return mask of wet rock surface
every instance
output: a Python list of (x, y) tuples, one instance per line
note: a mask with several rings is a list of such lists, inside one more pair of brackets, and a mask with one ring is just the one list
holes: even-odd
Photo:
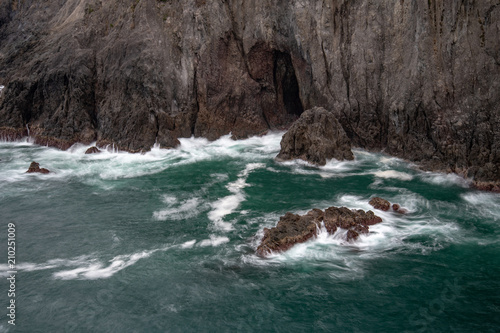
[(473, 187), (479, 190), (492, 192), (496, 193), (500, 193), (500, 182), (474, 182), (473, 185)]
[(301, 159), (317, 165), (325, 165), (327, 159), (348, 160), (353, 160), (354, 156), (351, 150), (351, 143), (344, 130), (333, 114), (322, 108), (316, 107), (306, 111), (293, 124), (283, 137), (280, 144), (281, 149), (276, 159), (280, 161), (295, 159)]
[(281, 217), (276, 227), (270, 229), (266, 228), (260, 244), (257, 249), (257, 254), (264, 257), (272, 252), (281, 252), (287, 250), (297, 243), (301, 243), (316, 236), (319, 228), (323, 225), (330, 234), (334, 234), (339, 228), (347, 230), (346, 237), (346, 241), (350, 241), (354, 240), (362, 233), (368, 233), (370, 225), (382, 222), (381, 218), (377, 216), (371, 211), (366, 212), (362, 210), (352, 210), (345, 207), (331, 207), (323, 211), (319, 209), (314, 209), (302, 216), (288, 212)]
[(384, 211), (388, 211), (392, 208), (393, 211), (401, 214), (405, 214), (409, 212), (404, 208), (401, 208), (400, 204), (394, 203), (391, 207), (391, 203), (387, 200), (379, 197), (373, 197), (369, 202), (370, 205), (376, 209)]
[(100, 151), (96, 146), (93, 146), (89, 148), (85, 151), (85, 154), (92, 154), (101, 153), (101, 149)]
[(49, 170), (44, 168), (40, 168), (40, 164), (34, 161), (30, 164), (28, 171), (27, 169), (26, 173), (38, 173), (47, 174), (50, 172)]
[(387, 211), (389, 210), (391, 206), (390, 202), (386, 200), (379, 197), (373, 197), (369, 202), (369, 204), (375, 208), (380, 210)]
[(76, 142), (112, 142), (117, 149), (132, 151), (149, 150), (156, 141), (162, 147), (176, 147), (179, 137), (201, 136), (214, 139), (231, 132), (236, 138), (262, 133), (269, 129), (285, 129), (304, 111), (316, 106), (324, 107), (335, 115), (354, 145), (420, 162), (425, 169), (454, 172), (481, 182), (500, 182), (500, 44), (498, 37), (500, 6), (496, 1), (325, 1), (321, 2), (285, 1), (120, 1), (75, 0), (42, 2), (29, 0), (0, 2), (0, 85), (5, 86), (0, 95), (0, 125), (16, 130), (7, 136), (15, 139), (29, 124), (34, 140), (64, 149)]

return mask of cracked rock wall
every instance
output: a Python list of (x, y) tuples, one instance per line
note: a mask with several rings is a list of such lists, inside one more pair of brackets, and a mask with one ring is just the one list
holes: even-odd
[(0, 0), (0, 85), (6, 85), (0, 96), (0, 125), (4, 134), (21, 133), (28, 126), (35, 137), (61, 147), (77, 141), (111, 143), (131, 151), (147, 150), (156, 142), (165, 147), (176, 146), (178, 137), (201, 136), (213, 139), (230, 132), (237, 138), (286, 127), (306, 109), (319, 105), (334, 113), (355, 145), (418, 161), (430, 169), (452, 171), (480, 180), (500, 181), (500, 1), (444, 0), (336, 1), (278, 0), (244, 1), (73, 0), (62, 1)]

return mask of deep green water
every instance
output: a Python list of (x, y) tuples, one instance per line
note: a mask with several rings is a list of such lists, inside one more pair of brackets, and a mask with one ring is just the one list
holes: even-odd
[[(0, 275), (0, 303), (3, 309), (0, 325), (0, 332), (347, 332), (500, 332), (500, 196), (468, 189), (464, 181), (455, 176), (420, 172), (401, 160), (358, 150), (354, 162), (331, 162), (321, 169), (296, 162), (278, 163), (273, 160), (279, 149), (280, 132), (259, 138), (233, 142), (226, 137), (211, 143), (201, 139), (184, 139), (179, 150), (154, 150), (144, 155), (110, 152), (85, 156), (83, 146), (64, 152), (27, 143), (0, 143)], [(385, 222), (369, 228), (372, 232), (354, 243), (345, 243), (338, 234), (331, 236), (321, 233), (316, 239), (265, 259), (253, 255), (264, 227), (273, 227), (284, 212), (304, 213), (314, 207), (323, 209), (333, 205), (369, 210), (368, 201), (374, 194), (398, 203), (410, 211), (407, 215), (377, 212)], [(16, 327), (7, 324), (7, 223), (16, 224)], [(31, 175), (23, 173), (33, 159), (53, 172), (48, 175)]]

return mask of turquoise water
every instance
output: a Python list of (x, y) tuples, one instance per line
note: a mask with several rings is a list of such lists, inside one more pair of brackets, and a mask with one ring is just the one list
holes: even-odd
[[(8, 307), (7, 223), (16, 224), (16, 326), (9, 325), (7, 315), (1, 317), (0, 332), (308, 332), (498, 332), (500, 328), (500, 195), (469, 190), (466, 182), (456, 176), (422, 172), (401, 160), (356, 149), (354, 162), (330, 162), (324, 167), (316, 168), (300, 162), (277, 163), (273, 159), (278, 151), (282, 133), (273, 133), (263, 137), (237, 141), (224, 137), (214, 142), (198, 139), (182, 139), (180, 148), (173, 150), (154, 149), (143, 155), (109, 151), (95, 155), (84, 155), (87, 146), (77, 146), (65, 152), (24, 142), (0, 144), (0, 275), (0, 303)], [(368, 200), (375, 195), (383, 197), (409, 210), (409, 215), (400, 215), (377, 211), (385, 222), (370, 227), (371, 232), (353, 243), (343, 242), (341, 234), (328, 235), (322, 231), (316, 239), (265, 259), (254, 255), (264, 227), (272, 227), (286, 211), (302, 214), (313, 208), (341, 206), (369, 210)], [(53, 172), (48, 175), (24, 174), (33, 159)]]

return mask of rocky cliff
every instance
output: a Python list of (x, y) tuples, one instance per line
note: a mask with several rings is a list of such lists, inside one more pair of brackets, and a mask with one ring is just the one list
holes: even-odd
[(452, 171), (484, 181), (500, 180), (500, 1), (440, 0), (416, 1), (402, 0), (350, 1), (266, 0), (259, 1), (149, 0), (67, 0), (41, 1), (0, 0), (0, 84), (5, 86), (0, 95), (0, 124), (4, 136), (22, 135), (27, 125), (38, 141), (64, 147), (74, 142), (115, 143), (118, 147), (132, 151), (148, 149), (156, 142), (165, 147), (176, 146), (178, 137), (201, 136), (213, 139), (230, 132), (237, 138), (287, 126), (305, 110), (319, 105), (333, 112), (354, 144), (367, 149), (384, 150), (388, 153), (421, 162), (429, 168)]

